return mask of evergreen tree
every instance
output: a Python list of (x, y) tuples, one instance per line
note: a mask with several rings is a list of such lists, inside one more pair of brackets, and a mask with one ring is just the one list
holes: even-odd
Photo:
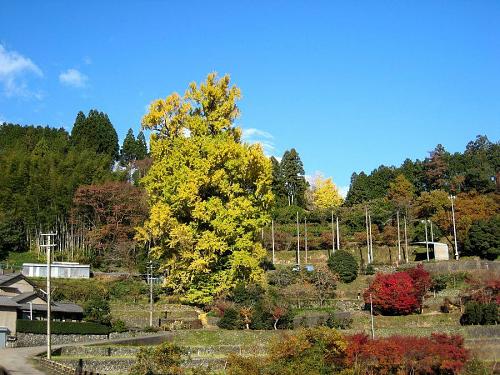
[(118, 136), (109, 118), (105, 113), (94, 110), (90, 110), (87, 117), (80, 111), (77, 116), (71, 134), (72, 144), (81, 149), (88, 149), (100, 154), (108, 155), (114, 160), (118, 159), (119, 153)]
[(120, 160), (123, 165), (127, 165), (131, 162), (137, 160), (137, 149), (138, 149), (135, 137), (132, 129), (129, 129), (125, 138), (123, 144), (121, 151), (121, 156)]
[(297, 205), (303, 207), (305, 204), (305, 199), (304, 195), (307, 188), (307, 183), (304, 176), (304, 171), (303, 164), (296, 150), (293, 147), (291, 150), (284, 153), (281, 163), (281, 171), (285, 190), (287, 194), (289, 205)]
[(287, 200), (287, 195), (285, 189), (283, 176), (280, 163), (273, 155), (270, 159), (272, 166), (272, 179), (273, 177), (272, 186), (272, 190), (275, 196), (275, 201), (277, 206), (283, 206)]
[(144, 133), (141, 130), (138, 134), (136, 142), (136, 156), (137, 160), (141, 160), (147, 157), (148, 154), (147, 145)]
[(369, 179), (367, 175), (363, 171), (358, 174), (354, 172), (351, 177), (350, 186), (349, 190), (347, 194), (345, 202), (347, 206), (351, 206), (369, 200), (370, 195), (369, 190)]

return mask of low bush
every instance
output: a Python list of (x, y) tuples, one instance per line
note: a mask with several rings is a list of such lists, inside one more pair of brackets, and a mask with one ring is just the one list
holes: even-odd
[[(71, 334), (94, 335), (105, 335), (109, 334), (111, 330), (110, 327), (96, 323), (88, 322), (63, 322), (53, 321), (51, 324), (51, 332), (54, 334)], [(47, 330), (47, 326), (46, 321), (28, 320), (21, 319), (17, 321), (17, 331), (23, 333), (46, 334)]]
[(348, 252), (343, 250), (336, 250), (328, 260), (328, 266), (334, 274), (338, 274), (341, 281), (345, 283), (349, 283), (353, 281), (357, 278), (358, 270), (358, 265), (356, 260), (354, 256)]
[(358, 334), (348, 338), (349, 344), (346, 351), (347, 357), (347, 364), (355, 368), (355, 373), (380, 374), (459, 374), (469, 358), (469, 352), (464, 346), (464, 339), (459, 336), (450, 336), (443, 334), (433, 334), (429, 337), (397, 336), (388, 337), (372, 340), (365, 334)]
[(368, 264), (364, 270), (365, 275), (374, 275), (376, 272), (374, 267), (371, 263), (369, 264)]
[(500, 322), (498, 309), (498, 305), (494, 302), (488, 303), (482, 303), (474, 301), (466, 303), (464, 312), (460, 319), (460, 323), (463, 325), (491, 325), (496, 324)]
[(130, 371), (130, 374), (137, 375), (179, 375), (184, 373), (184, 369), (182, 368), (183, 360), (183, 355), (187, 354), (186, 350), (174, 344), (167, 342), (154, 347), (142, 347), (137, 354), (137, 358), (136, 362)]
[(93, 298), (85, 302), (84, 307), (84, 316), (86, 321), (93, 322), (106, 325), (111, 325), (111, 319), (109, 302), (104, 299), (98, 298)]
[(437, 293), (447, 288), (447, 276), (442, 274), (438, 274), (440, 275), (436, 275), (432, 276), (432, 284), (430, 290), (435, 293)]
[(113, 332), (117, 332), (119, 333), (127, 331), (127, 328), (125, 322), (122, 320), (119, 319), (112, 321), (112, 330)]
[(230, 330), (239, 329), (243, 328), (243, 323), (241, 319), (240, 315), (237, 309), (230, 307), (230, 308), (225, 309), (224, 314), (221, 318), (218, 323), (219, 328), (227, 329)]
[(342, 329), (347, 329), (351, 328), (353, 321), (353, 320), (349, 313), (339, 313), (335, 314), (335, 313), (330, 315), (326, 323), (327, 326), (331, 328)]

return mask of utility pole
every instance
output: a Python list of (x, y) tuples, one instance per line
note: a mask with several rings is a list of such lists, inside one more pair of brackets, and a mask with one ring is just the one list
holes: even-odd
[(455, 250), (455, 257), (457, 261), (459, 258), (458, 247), (457, 243), (456, 228), (455, 215), (454, 206), (454, 202), (456, 198), (456, 196), (450, 195), (449, 199), (451, 200), (452, 215), (453, 225), (454, 242)]
[(332, 239), (332, 255), (335, 251), (335, 234), (333, 218), (333, 210), (331, 213), (331, 221)]
[(304, 233), (305, 247), (305, 264), (307, 264), (308, 260), (308, 246), (307, 229), (307, 218), (305, 218), (304, 225), (304, 229), (305, 229)]
[(428, 238), (427, 223), (427, 219), (426, 219), (424, 220), (423, 220), (425, 227), (425, 237), (426, 249), (427, 261), (430, 261), (429, 252)]
[(299, 219), (299, 214), (297, 210), (296, 222), (297, 226), (297, 264), (300, 268), (300, 236)]
[(150, 298), (150, 317), (149, 326), (153, 328), (153, 265), (152, 261), (149, 261), (148, 270), (148, 279), (150, 286), (149, 296)]
[(432, 220), (429, 220), (430, 225), (431, 241), (433, 244), (434, 242), (433, 226)]
[(371, 214), (368, 214), (369, 228), (370, 246), (370, 255), (371, 261), (372, 263), (374, 259), (373, 252), (373, 242), (372, 233)]
[(271, 228), (272, 232), (272, 263), (275, 264), (275, 247), (274, 230), (274, 221), (272, 218), (272, 224)]
[(407, 230), (407, 219), (405, 214), (404, 219), (404, 231), (405, 247), (406, 263), (410, 262), (409, 261), (408, 245)]
[(340, 241), (339, 224), (339, 220), (337, 215), (336, 220), (337, 237), (337, 249), (340, 250)]
[(399, 209), (397, 212), (397, 230), (398, 236), (397, 234), (398, 240), (398, 262), (401, 262), (401, 247), (400, 230), (400, 226), (399, 213)]
[(369, 264), (371, 263), (370, 252), (369, 232), (368, 225), (368, 210), (366, 206), (365, 208), (365, 220), (366, 226), (367, 244), (367, 263)]
[(370, 292), (370, 306), (371, 324), (371, 329), (372, 339), (375, 339), (374, 321), (373, 308), (372, 295)]
[(56, 246), (55, 241), (52, 244), (52, 237), (56, 237), (57, 233), (47, 233), (45, 234), (41, 234), (41, 237), (46, 239), (41, 241), (43, 243), (39, 246), (46, 249), (47, 267), (47, 287), (46, 285), (47, 293), (47, 359), (50, 360), (51, 358), (51, 259), (52, 255), (51, 252), (52, 248)]

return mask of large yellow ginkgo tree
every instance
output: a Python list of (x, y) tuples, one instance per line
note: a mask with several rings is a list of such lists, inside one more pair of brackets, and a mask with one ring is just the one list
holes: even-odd
[(271, 190), (271, 164), (259, 145), (250, 145), (241, 142), (241, 129), (233, 125), (239, 113), (236, 102), (240, 97), (240, 90), (230, 83), (229, 75), (219, 78), (213, 72), (199, 85), (192, 83), (184, 96), (174, 93), (166, 98), (153, 101), (142, 121), (143, 128), (151, 130), (150, 147), (153, 164), (142, 182), (148, 193), (150, 206), (149, 218), (142, 227), (138, 228), (137, 238), (151, 245), (150, 255), (159, 260), (162, 267), (167, 272), (166, 285), (186, 302), (201, 304), (209, 303), (213, 297), (230, 289), (240, 282), (262, 282), (264, 273), (259, 264), (265, 256), (265, 251), (258, 241), (258, 231), (270, 221), (268, 209), (274, 199)]

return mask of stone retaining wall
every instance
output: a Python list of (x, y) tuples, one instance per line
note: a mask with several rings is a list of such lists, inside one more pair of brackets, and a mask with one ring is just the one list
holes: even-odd
[[(130, 369), (136, 362), (135, 358), (101, 358), (97, 359), (82, 359), (83, 371), (91, 371), (103, 373), (114, 372), (124, 373), (128, 373)], [(58, 361), (58, 362), (66, 365), (75, 368), (79, 365), (79, 360), (65, 360), (67, 359)]]
[[(74, 334), (60, 335), (53, 334), (55, 335), (51, 335), (51, 339), (52, 345), (67, 344), (92, 341), (107, 340), (109, 336), (105, 335), (78, 335)], [(45, 334), (17, 333), (17, 340), (12, 342), (9, 346), (12, 347), (24, 347), (41, 346), (45, 345), (47, 341), (47, 337)]]
[(97, 356), (101, 357), (112, 356), (135, 356), (138, 351), (139, 351), (139, 347), (127, 346), (118, 346), (120, 345), (112, 346), (89, 345), (87, 346), (69, 346), (63, 347), (55, 352), (55, 354), (65, 356)]

